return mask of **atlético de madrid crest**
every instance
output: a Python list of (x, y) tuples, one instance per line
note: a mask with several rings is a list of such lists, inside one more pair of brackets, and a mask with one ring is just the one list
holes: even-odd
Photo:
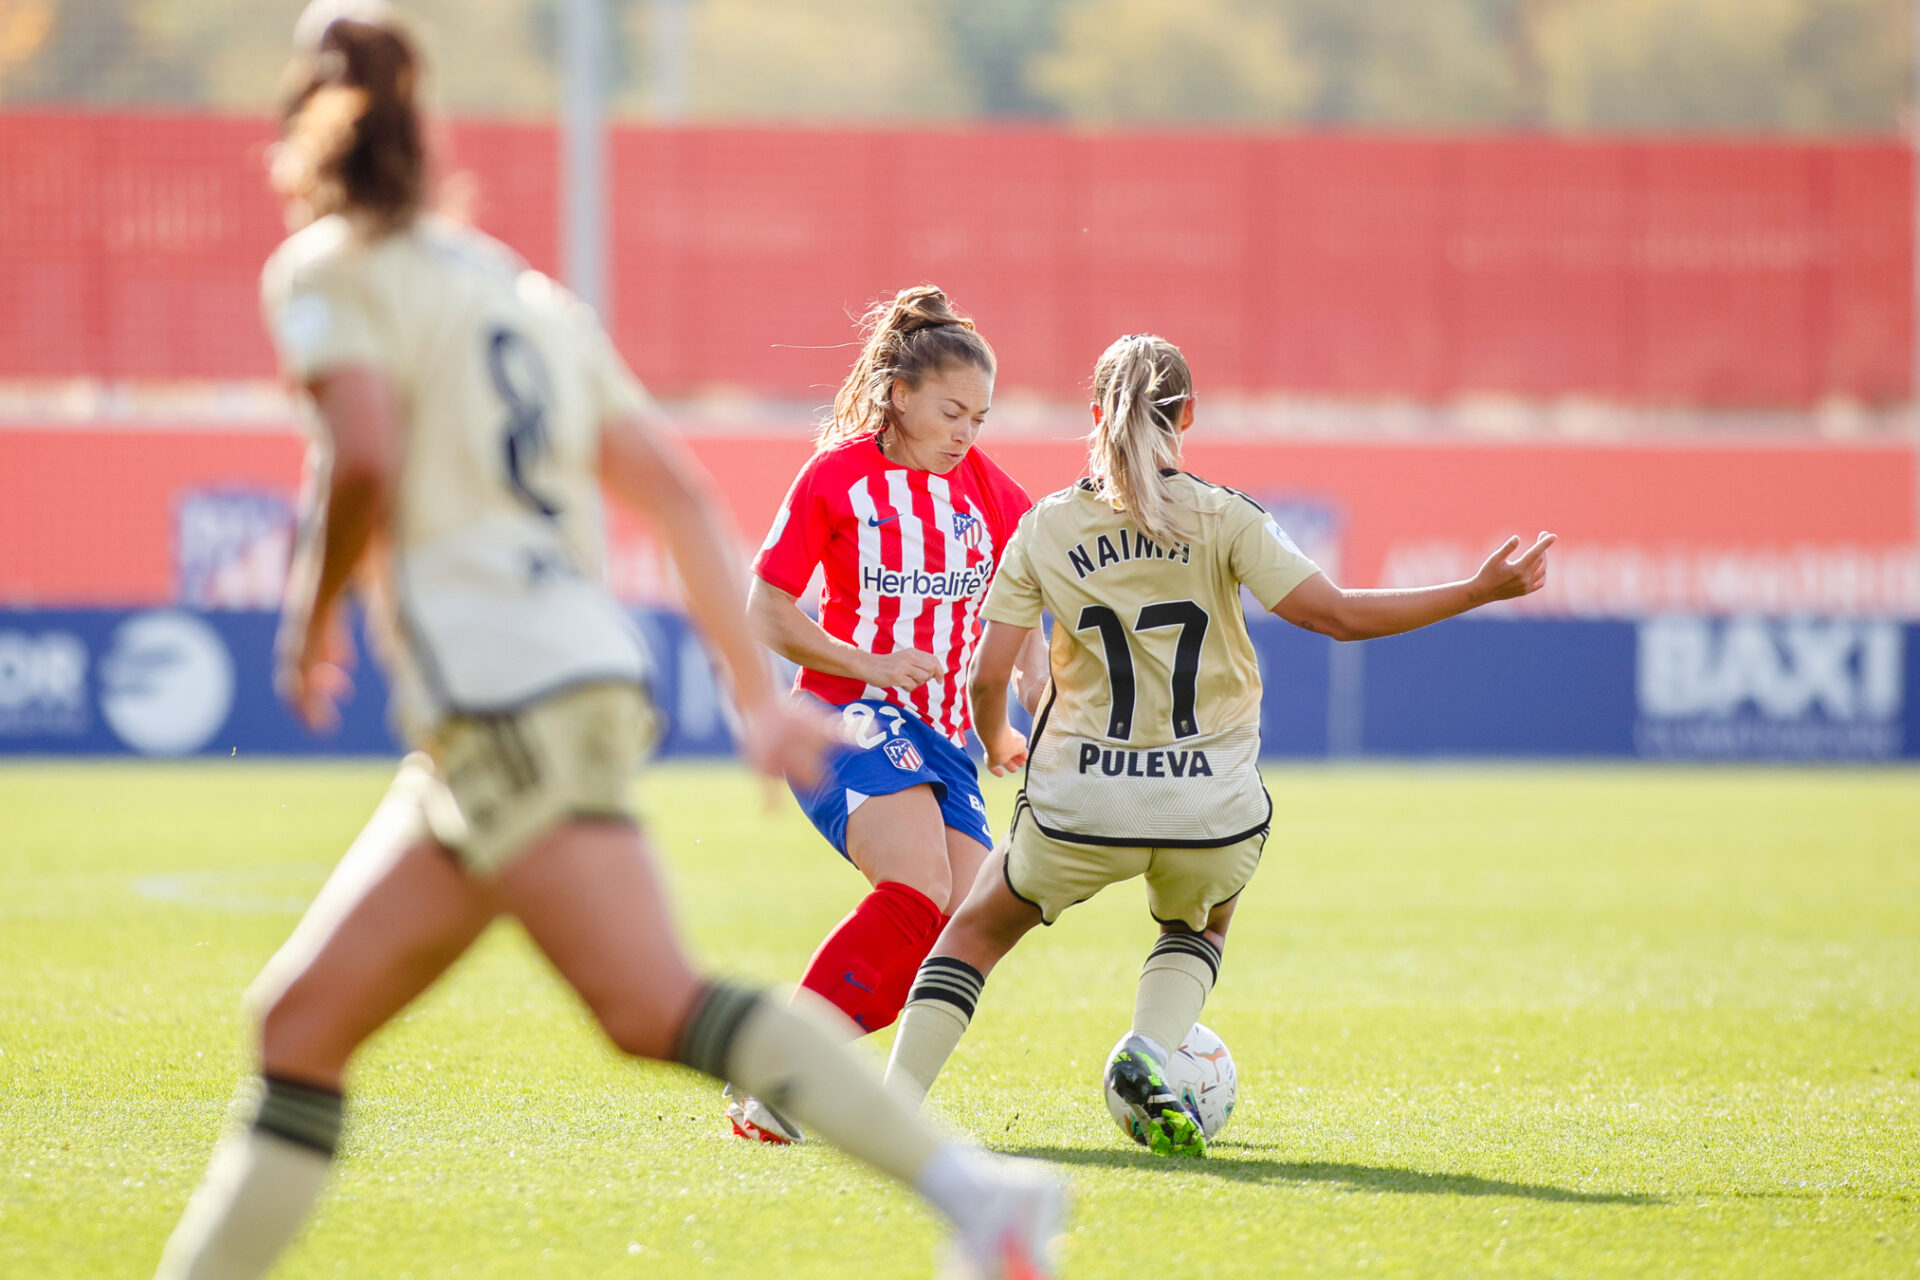
[(953, 533), (967, 548), (978, 548), (982, 543), (986, 535), (984, 524), (979, 518), (970, 512), (956, 511), (953, 516)]
[(914, 772), (922, 769), (924, 764), (923, 758), (912, 742), (904, 738), (893, 738), (885, 743), (885, 751), (894, 766), (904, 771)]

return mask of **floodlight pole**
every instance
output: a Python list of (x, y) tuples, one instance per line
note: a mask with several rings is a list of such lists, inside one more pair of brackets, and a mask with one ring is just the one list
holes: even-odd
[(648, 31), (651, 57), (652, 108), (655, 119), (660, 122), (680, 122), (688, 115), (690, 100), (691, 17), (689, 0), (651, 0)]
[(612, 36), (606, 0), (563, 0), (560, 11), (560, 75), (562, 272), (569, 287), (598, 313), (603, 326), (612, 327), (611, 298), (608, 286), (606, 150), (605, 106), (606, 94), (606, 45)]

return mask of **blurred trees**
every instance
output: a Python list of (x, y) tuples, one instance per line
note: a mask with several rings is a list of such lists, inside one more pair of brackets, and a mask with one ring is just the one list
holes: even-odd
[(1547, 81), (1547, 122), (1558, 127), (1641, 130), (1681, 121), (1694, 128), (1775, 131), (1885, 131), (1897, 126), (1913, 72), (1909, 3), (1872, 0), (1609, 0), (1603, 5), (1561, 2), (1538, 18), (1537, 33)]
[(1058, 0), (963, 0), (944, 5), (952, 38), (951, 54), (975, 89), (977, 111), (989, 115), (1038, 117), (1055, 114), (1055, 104), (1031, 86), (1028, 65), (1054, 43)]
[[(1912, 90), (1911, 0), (691, 0), (686, 64), (695, 119), (920, 122), (989, 116), (1281, 128), (1326, 127), (1886, 133), (1899, 129)], [(270, 104), (300, 0), (0, 0), (0, 102), (150, 103), (258, 111)], [(402, 5), (428, 36), (440, 104), (454, 111), (516, 116), (552, 112), (557, 0), (413, 0)], [(650, 0), (609, 0), (616, 111), (638, 117), (650, 110)]]
[(0, 84), (4, 84), (14, 69), (36, 57), (46, 42), (52, 28), (53, 12), (51, 0), (0, 0)]
[[(52, 26), (34, 54), (11, 66), (0, 62), (0, 106), (37, 102), (203, 106), (256, 113), (272, 108), (291, 49), (291, 31), (306, 0), (52, 0)], [(513, 113), (551, 112), (555, 84), (549, 36), (545, 56), (540, 51), (540, 19), (554, 0), (411, 0), (401, 6), (423, 35), (431, 53), (440, 100), (451, 109)], [(2, 6), (31, 0), (0, 0)]]
[(816, 0), (770, 3), (765, 0), (697, 0), (693, 7), (690, 79), (692, 113), (699, 118), (743, 117), (763, 121), (787, 121), (798, 115), (827, 119), (950, 118), (970, 114), (975, 105), (937, 6), (888, 0)]
[(1289, 0), (1280, 6), (1296, 34), (1302, 52), (1317, 72), (1304, 121), (1327, 126), (1360, 120), (1391, 127), (1457, 129), (1521, 124), (1525, 113), (1517, 93), (1507, 27), (1516, 8), (1528, 0), (1375, 0), (1353, 4), (1340, 0)]
[(1279, 6), (1249, 0), (1067, 0), (1058, 16), (1058, 44), (1029, 61), (1029, 82), (1040, 97), (1070, 117), (1092, 121), (1227, 123), (1297, 118), (1313, 87), (1311, 72), (1294, 51), (1292, 32)]

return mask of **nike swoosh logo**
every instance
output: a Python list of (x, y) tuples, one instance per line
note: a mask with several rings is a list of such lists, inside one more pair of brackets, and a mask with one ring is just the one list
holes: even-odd
[(852, 972), (850, 971), (843, 975), (843, 981), (858, 988), (863, 991), (871, 993), (874, 989), (863, 983), (859, 982)]
[(882, 519), (870, 516), (867, 522), (870, 527), (878, 528), (901, 518), (898, 514)]

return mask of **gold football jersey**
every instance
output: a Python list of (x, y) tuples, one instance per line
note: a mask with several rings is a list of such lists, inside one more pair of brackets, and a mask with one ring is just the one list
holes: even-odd
[[(338, 215), (319, 220), (286, 240), (264, 267), (262, 305), (286, 375), (299, 384), (345, 365), (367, 365), (387, 375), (401, 407), (402, 451), (388, 544), (367, 593), (377, 636), (393, 678), (396, 716), (406, 736), (417, 737), (450, 712), (486, 713), (517, 707), (563, 685), (594, 679), (641, 679), (647, 664), (637, 633), (604, 586), (604, 516), (598, 477), (599, 436), (604, 422), (645, 404), (645, 392), (622, 363), (589, 308), (491, 238), (444, 218), (425, 215), (404, 230), (369, 240)], [(315, 476), (323, 479), (331, 453), (319, 415), (308, 411)]]
[(1039, 626), (1043, 609), (1052, 615), (1051, 684), (1031, 735), (1026, 794), (1033, 818), (1048, 836), (1087, 844), (1209, 846), (1233, 843), (1267, 826), (1272, 808), (1258, 773), (1261, 679), (1239, 598), (1243, 584), (1267, 610), (1318, 570), (1259, 505), (1243, 495), (1184, 473), (1168, 473), (1185, 536), (1162, 544), (1143, 534), (1085, 481), (1044, 498), (1025, 516), (1011, 541), (981, 613), (988, 619), (1028, 628)]

